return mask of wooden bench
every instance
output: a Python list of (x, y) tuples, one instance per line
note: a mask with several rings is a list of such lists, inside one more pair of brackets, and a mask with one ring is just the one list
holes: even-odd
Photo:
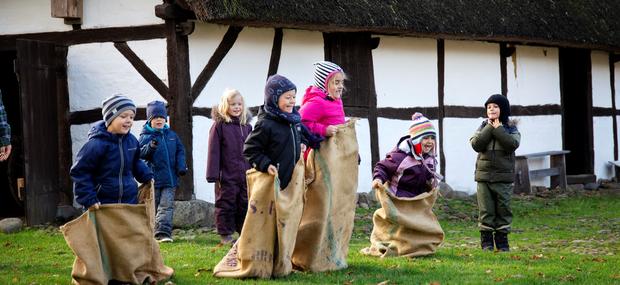
[[(564, 150), (559, 151), (550, 151), (535, 153), (520, 155), (516, 156), (515, 171), (514, 193), (518, 194), (523, 193), (528, 195), (531, 191), (531, 186), (530, 179), (540, 178), (550, 176), (551, 181), (550, 186), (552, 189), (559, 186), (561, 188), (565, 190), (567, 186), (565, 160), (565, 154), (570, 153), (570, 151)], [(545, 157), (550, 156), (550, 168), (530, 170), (528, 164), (528, 159), (533, 158)]]

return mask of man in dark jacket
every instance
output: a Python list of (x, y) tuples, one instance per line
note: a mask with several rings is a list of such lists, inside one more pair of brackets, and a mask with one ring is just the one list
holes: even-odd
[(511, 196), (513, 191), (515, 156), (515, 151), (520, 145), (520, 134), (516, 126), (516, 121), (509, 121), (510, 107), (508, 99), (504, 95), (496, 94), (491, 96), (485, 103), (488, 119), (484, 121), (470, 140), (471, 145), (478, 154), (476, 163), (475, 180), (477, 184), (477, 195), (479, 210), (479, 224), (481, 235), (481, 246), (483, 250), (493, 250), (494, 246), (501, 251), (508, 251), (509, 247), (507, 235), (510, 231), (512, 216), (510, 205)]

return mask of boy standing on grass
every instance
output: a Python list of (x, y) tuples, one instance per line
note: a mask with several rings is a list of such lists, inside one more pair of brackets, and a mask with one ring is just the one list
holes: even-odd
[(515, 151), (520, 145), (520, 134), (514, 120), (509, 120), (510, 112), (510, 105), (508, 100), (504, 95), (496, 94), (489, 97), (485, 104), (488, 118), (484, 121), (470, 140), (471, 145), (478, 154), (476, 162), (475, 180), (477, 184), (477, 196), (479, 211), (479, 224), (481, 236), (481, 246), (483, 250), (494, 251), (494, 243), (496, 249), (500, 251), (509, 251), (508, 234), (511, 228), (512, 216), (510, 205), (511, 197), (513, 190), (515, 159)]
[(172, 225), (174, 210), (174, 201), (176, 188), (178, 187), (178, 177), (186, 174), (187, 170), (185, 159), (185, 152), (184, 147), (176, 133), (170, 129), (167, 123), (167, 114), (164, 102), (158, 101), (153, 101), (147, 104), (147, 121), (143, 128), (140, 138), (141, 158), (147, 161), (147, 164), (154, 173), (155, 203), (156, 212), (155, 239), (159, 242), (172, 242)]
[(129, 132), (133, 124), (136, 108), (132, 100), (124, 96), (115, 95), (103, 100), (102, 107), (103, 121), (96, 122), (89, 132), (87, 143), (82, 147), (76, 156), (76, 160), (69, 173), (74, 183), (74, 189), (77, 202), (86, 208), (98, 209), (100, 204), (122, 203), (133, 204), (138, 204), (138, 189), (136, 181), (146, 183), (153, 179), (153, 174), (140, 158), (139, 144), (136, 138)]

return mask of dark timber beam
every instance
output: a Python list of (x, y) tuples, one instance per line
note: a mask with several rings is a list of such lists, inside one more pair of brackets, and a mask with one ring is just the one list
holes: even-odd
[(273, 42), (268, 72), (268, 77), (272, 75), (277, 74), (281, 53), (283, 36), (283, 32), (281, 28), (276, 28), (275, 31)]
[(191, 95), (191, 88), (189, 64), (189, 55), (188, 38), (185, 34), (178, 32), (177, 28), (178, 22), (173, 20), (166, 20), (167, 56), (167, 64), (169, 84), (167, 100), (170, 119), (171, 127), (178, 135), (185, 148), (186, 162), (189, 169), (186, 175), (182, 177), (180, 185), (176, 192), (176, 200), (189, 200), (193, 198), (194, 189), (193, 180), (193, 157), (192, 153), (193, 145), (193, 138), (192, 127), (193, 123), (192, 112), (193, 99)]
[[(446, 161), (444, 150), (444, 145), (443, 143), (444, 139), (443, 135), (444, 127), (445, 107), (444, 103), (445, 93), (444, 89), (445, 83), (445, 41), (442, 39), (437, 39), (437, 61), (438, 83), (438, 106), (437, 110), (438, 128), (438, 139), (436, 139), (436, 143), (439, 143), (439, 149), (440, 173), (444, 178), (445, 182), (445, 169)], [(429, 115), (433, 117), (430, 110), (423, 114)]]
[(193, 99), (195, 101), (202, 91), (226, 55), (235, 43), (237, 38), (243, 27), (230, 26), (224, 36), (222, 40), (209, 60), (207, 64), (203, 69), (199, 75), (191, 88), (191, 96)]
[(168, 92), (168, 88), (161, 80), (135, 53), (128, 45), (126, 42), (117, 42), (113, 44), (117, 50), (126, 58), (141, 76), (158, 92), (161, 96), (167, 100)]
[(11, 35), (4, 35), (0, 36), (0, 51), (12, 50), (16, 50), (16, 39), (29, 39), (53, 42), (60, 45), (71, 45), (100, 42), (127, 41), (147, 40), (159, 38), (165, 38), (165, 32), (164, 25), (150, 25), (148, 26), (125, 27), (92, 29), (85, 29), (62, 32), (56, 32), (38, 33)]
[(615, 76), (615, 64), (620, 58), (619, 56), (613, 53), (610, 53), (609, 56), (610, 81), (611, 90), (612, 114), (613, 137), (614, 147), (614, 161), (617, 161), (619, 159), (618, 148), (619, 148), (618, 135), (617, 109), (616, 101), (615, 99), (616, 95)]
[(195, 20), (196, 16), (193, 11), (184, 9), (175, 3), (163, 3), (165, 4), (155, 5), (155, 14), (156, 16), (165, 20), (177, 20), (181, 21), (190, 20)]

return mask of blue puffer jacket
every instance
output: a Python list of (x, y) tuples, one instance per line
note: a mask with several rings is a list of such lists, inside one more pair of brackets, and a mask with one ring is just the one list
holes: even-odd
[[(155, 188), (178, 187), (178, 175), (184, 175), (187, 171), (185, 160), (185, 151), (184, 147), (176, 133), (168, 128), (168, 124), (161, 130), (157, 130), (151, 127), (148, 121), (144, 126), (140, 136), (141, 158), (147, 161), (147, 165), (150, 167), (154, 174), (155, 184)], [(157, 147), (153, 149), (150, 145), (151, 140), (157, 140)]]
[(76, 160), (69, 173), (74, 183), (74, 190), (77, 202), (87, 208), (98, 202), (104, 204), (119, 203), (138, 204), (136, 179), (143, 184), (154, 178), (152, 173), (140, 158), (138, 141), (132, 134), (120, 135), (113, 134), (107, 131), (104, 121), (98, 121), (91, 129), (88, 135), (89, 139), (77, 154)]

